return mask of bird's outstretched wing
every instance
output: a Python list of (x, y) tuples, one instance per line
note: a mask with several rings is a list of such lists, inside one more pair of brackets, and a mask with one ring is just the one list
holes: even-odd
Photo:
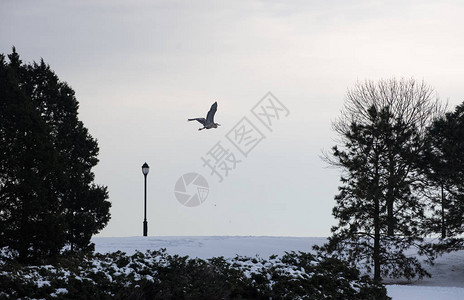
[(188, 121), (195, 121), (195, 120), (199, 122), (205, 126), (206, 124), (206, 119), (204, 118), (191, 118), (193, 119), (188, 119)]
[(214, 123), (214, 116), (217, 110), (217, 102), (215, 102), (211, 107), (207, 115), (206, 121), (208, 122), (206, 123)]

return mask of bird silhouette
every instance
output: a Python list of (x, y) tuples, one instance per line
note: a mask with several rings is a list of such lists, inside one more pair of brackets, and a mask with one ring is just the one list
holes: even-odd
[(214, 116), (217, 110), (217, 102), (215, 102), (211, 107), (207, 115), (206, 119), (204, 118), (196, 118), (188, 119), (188, 121), (193, 121), (195, 120), (202, 124), (204, 127), (202, 128), (197, 129), (199, 130), (208, 129), (215, 128), (216, 128), (221, 125), (219, 124), (214, 122)]

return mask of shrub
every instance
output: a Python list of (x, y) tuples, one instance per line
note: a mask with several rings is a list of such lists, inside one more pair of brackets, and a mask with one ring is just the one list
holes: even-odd
[(162, 249), (158, 251), (136, 252), (132, 257), (120, 252), (63, 257), (54, 265), (30, 266), (22, 265), (13, 260), (0, 259), (0, 265), (4, 271), (0, 274), (0, 298), (84, 299), (247, 299), (388, 299), (385, 288), (374, 284), (368, 277), (360, 277), (359, 271), (350, 267), (343, 261), (309, 253), (287, 253), (281, 257), (273, 256), (266, 260), (258, 257), (254, 258), (238, 256), (234, 258), (217, 257), (206, 260), (175, 255), (169, 255)]

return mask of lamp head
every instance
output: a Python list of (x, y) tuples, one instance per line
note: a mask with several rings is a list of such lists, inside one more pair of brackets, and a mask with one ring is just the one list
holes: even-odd
[(142, 166), (142, 172), (145, 176), (146, 175), (149, 173), (149, 167), (147, 163), (145, 162)]

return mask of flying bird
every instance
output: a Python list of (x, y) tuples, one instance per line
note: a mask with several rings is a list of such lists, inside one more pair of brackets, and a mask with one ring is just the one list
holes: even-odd
[(207, 115), (206, 119), (204, 118), (196, 118), (188, 119), (188, 121), (193, 121), (195, 120), (202, 124), (204, 127), (202, 128), (197, 129), (199, 130), (208, 129), (215, 128), (216, 128), (221, 125), (219, 124), (214, 122), (214, 116), (217, 110), (217, 102), (215, 102), (211, 107)]

